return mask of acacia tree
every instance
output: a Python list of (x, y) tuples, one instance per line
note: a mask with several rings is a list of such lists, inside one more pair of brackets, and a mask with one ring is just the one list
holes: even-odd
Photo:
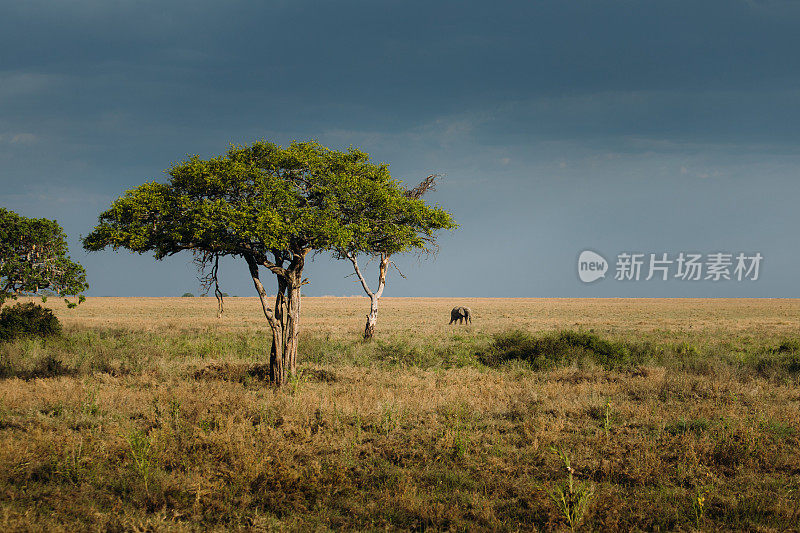
[[(429, 209), (420, 199), (427, 192), (435, 189), (435, 184), (438, 176), (434, 174), (429, 176), (412, 189), (403, 191), (405, 198), (417, 202), (402, 202), (385, 206), (381, 213), (383, 221), (380, 225), (374, 226), (372, 231), (360, 234), (362, 241), (350, 243), (348, 248), (337, 250), (336, 256), (346, 257), (351, 263), (364, 291), (370, 299), (370, 310), (367, 316), (363, 339), (367, 341), (373, 338), (378, 314), (378, 303), (384, 291), (389, 265), (394, 263), (389, 258), (394, 254), (415, 249), (424, 252), (429, 252), (435, 245), (434, 231), (456, 227), (451, 217), (442, 217), (438, 211)], [(357, 258), (359, 251), (378, 261), (378, 278), (376, 290), (372, 291), (359, 266)], [(407, 238), (395, 239), (390, 238), (395, 234), (398, 225), (407, 228), (412, 228), (416, 233), (416, 238), (412, 240)], [(413, 222), (409, 223), (407, 212), (409, 203), (420, 211)]]
[[(392, 179), (385, 164), (373, 164), (366, 153), (352, 148), (346, 151), (333, 151), (314, 142), (294, 142), (286, 148), (263, 141), (244, 146), (232, 146), (225, 155), (207, 160), (195, 156), (168, 169), (169, 183), (149, 182), (129, 191), (99, 216), (99, 224), (83, 241), (87, 250), (100, 250), (108, 246), (125, 248), (140, 253), (151, 252), (159, 259), (187, 250), (197, 253), (242, 258), (247, 266), (271, 332), (270, 377), (279, 386), (295, 371), (300, 323), (301, 287), (308, 281), (302, 277), (306, 259), (311, 252), (340, 249), (350, 245), (355, 252), (360, 252), (383, 218), (384, 205), (406, 202), (408, 227), (397, 224), (387, 239), (415, 243), (419, 239), (413, 226), (424, 203), (406, 197), (398, 183)], [(274, 301), (270, 303), (259, 273), (262, 268), (275, 275), (277, 287)], [(443, 220), (449, 220), (449, 215), (437, 208), (428, 208)]]
[(30, 218), (24, 217), (0, 207), (0, 307), (8, 298), (15, 299), (21, 294), (41, 294), (45, 300), (45, 290), (63, 297), (69, 308), (75, 307), (77, 303), (68, 301), (67, 296), (78, 296), (78, 303), (84, 302), (85, 298), (81, 293), (88, 288), (85, 271), (81, 265), (72, 261), (68, 255), (68, 248), (63, 230), (55, 220)]

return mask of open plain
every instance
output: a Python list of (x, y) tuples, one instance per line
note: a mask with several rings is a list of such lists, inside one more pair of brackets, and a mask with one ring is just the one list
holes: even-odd
[[(375, 339), (366, 345), (360, 339), (369, 302), (364, 298), (308, 298), (303, 300), (299, 374), (280, 390), (265, 381), (269, 347), (268, 329), (256, 298), (226, 298), (224, 317), (217, 319), (214, 298), (91, 298), (72, 311), (55, 299), (47, 301), (65, 327), (61, 338), (17, 340), (0, 344), (0, 530), (184, 531), (197, 530), (451, 530), (548, 531), (715, 530), (796, 531), (800, 522), (800, 300), (382, 298)], [(450, 307), (468, 305), (475, 313), (472, 325), (448, 325)]]

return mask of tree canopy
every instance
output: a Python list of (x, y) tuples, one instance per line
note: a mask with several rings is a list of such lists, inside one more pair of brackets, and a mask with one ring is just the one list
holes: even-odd
[[(428, 206), (421, 199), (407, 196), (398, 181), (392, 178), (386, 164), (373, 164), (366, 153), (354, 148), (343, 151), (332, 150), (313, 142), (294, 142), (286, 148), (262, 140), (246, 146), (232, 146), (225, 155), (206, 160), (194, 156), (168, 169), (169, 183), (149, 182), (127, 192), (100, 215), (98, 226), (83, 241), (88, 250), (126, 248), (139, 253), (152, 252), (157, 259), (187, 250), (213, 257), (226, 255), (241, 257), (246, 261), (266, 317), (273, 331), (272, 359), (278, 382), (282, 380), (284, 362), (294, 372), (299, 317), (300, 288), (306, 281), (302, 277), (305, 258), (309, 252), (346, 250), (355, 253), (375, 251), (378, 247), (394, 253), (415, 248), (425, 248), (433, 230), (454, 227), (452, 217), (438, 206)], [(274, 306), (268, 305), (259, 273), (261, 266), (277, 276), (277, 292)]]
[(339, 248), (366, 251), (378, 246), (392, 253), (425, 246), (425, 238), (433, 228), (453, 227), (452, 219), (445, 211), (405, 195), (398, 182), (390, 177), (387, 165), (372, 165), (367, 154), (352, 148), (344, 152), (327, 149), (314, 142), (294, 143), (284, 149), (272, 143), (258, 142), (248, 146), (233, 146), (225, 156), (202, 161), (197, 155), (169, 169), (170, 182), (166, 184), (154, 182), (146, 183), (128, 192), (100, 216), (100, 223), (84, 241), (86, 249), (99, 250), (106, 246), (123, 247), (139, 253), (153, 251), (157, 259), (185, 250), (198, 250), (236, 255), (253, 254), (262, 260), (275, 252), (286, 255), (303, 250), (327, 250)]
[[(382, 214), (385, 222), (374, 227), (374, 231), (361, 236), (361, 241), (357, 243), (349, 243), (349, 246), (335, 250), (334, 255), (340, 258), (345, 257), (352, 263), (354, 270), (365, 292), (370, 299), (370, 311), (367, 317), (364, 334), (364, 340), (369, 340), (373, 337), (378, 313), (378, 302), (382, 295), (385, 288), (389, 264), (395, 264), (389, 259), (395, 253), (405, 251), (403, 247), (397, 245), (403, 243), (402, 239), (395, 241), (391, 238), (387, 239), (385, 233), (385, 227), (391, 228), (395, 225), (403, 226), (403, 216), (392, 209), (387, 209)], [(450, 220), (449, 224), (443, 226), (440, 220), (423, 217), (423, 221), (416, 226), (415, 231), (419, 242), (409, 247), (422, 251), (429, 251), (436, 246), (434, 232), (445, 227), (453, 227), (454, 223)], [(357, 256), (361, 253), (376, 258), (378, 262), (378, 279), (376, 289), (372, 291), (358, 264)], [(408, 199), (420, 200), (428, 191), (434, 191), (438, 175), (433, 174), (428, 176), (415, 187), (403, 191), (404, 196)], [(394, 229), (389, 230), (394, 235)]]
[(68, 255), (68, 248), (63, 230), (55, 220), (30, 218), (24, 217), (0, 207), (0, 306), (8, 298), (16, 299), (19, 294), (40, 294), (44, 296), (54, 293), (64, 298), (70, 308), (78, 304), (65, 299), (69, 296), (78, 296), (79, 303), (85, 299), (81, 293), (88, 288), (85, 271), (81, 265), (72, 261)]

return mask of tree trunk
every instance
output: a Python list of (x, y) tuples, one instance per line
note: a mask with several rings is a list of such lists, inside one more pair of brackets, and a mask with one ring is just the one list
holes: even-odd
[(373, 338), (378, 312), (378, 298), (373, 295), (370, 296), (371, 302), (370, 311), (367, 318), (364, 334), (364, 340), (367, 341), (371, 340)]
[(364, 336), (364, 341), (369, 341), (373, 338), (378, 312), (378, 303), (384, 289), (386, 281), (386, 276), (389, 263), (389, 256), (385, 254), (380, 254), (379, 266), (378, 285), (377, 290), (373, 293), (370, 289), (368, 284), (361, 272), (354, 254), (347, 254), (348, 259), (352, 262), (355, 271), (364, 290), (369, 297), (371, 302), (370, 309), (365, 327)]
[(301, 285), (289, 285), (289, 295), (287, 309), (287, 313), (285, 351), (286, 355), (285, 364), (288, 368), (289, 374), (294, 375), (296, 372), (300, 322), (301, 296)]
[(271, 265), (274, 272), (277, 276), (277, 290), (273, 309), (266, 302), (267, 294), (259, 279), (258, 264), (252, 256), (246, 256), (252, 279), (261, 300), (263, 310), (272, 330), (272, 344), (270, 352), (270, 379), (273, 384), (280, 386), (286, 382), (289, 376), (296, 373), (300, 318), (302, 275), (305, 253), (297, 253), (293, 258), (288, 268)]
[(217, 289), (219, 288), (215, 289), (215, 295), (217, 299), (218, 303), (218, 308), (217, 317), (218, 319), (222, 317), (224, 310), (222, 293)]
[(285, 340), (286, 306), (286, 296), (287, 284), (283, 278), (278, 277), (277, 282), (278, 286), (275, 299), (274, 308), (274, 314), (275, 320), (281, 327), (273, 334), (273, 344), (270, 355), (270, 378), (273, 383), (277, 385), (282, 385), (286, 380), (287, 376), (286, 372), (285, 355), (286, 344)]
[(287, 378), (286, 371), (286, 367), (283, 362), (284, 358), (285, 346), (283, 342), (283, 336), (280, 331), (273, 330), (273, 340), (270, 353), (270, 381), (274, 384), (279, 386), (285, 383)]
[(258, 264), (251, 256), (245, 256), (254, 285), (259, 296), (264, 314), (270, 326), (272, 334), (272, 342), (270, 352), (270, 381), (276, 385), (280, 386), (286, 382), (285, 349), (284, 328), (284, 304), (286, 287), (279, 276), (278, 281), (278, 286), (273, 309), (268, 304), (266, 291), (260, 280)]

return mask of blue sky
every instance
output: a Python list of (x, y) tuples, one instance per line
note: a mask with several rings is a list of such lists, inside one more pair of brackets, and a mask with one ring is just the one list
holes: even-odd
[[(115, 197), (147, 180), (164, 179), (163, 169), (193, 153), (208, 157), (224, 152), (228, 144), (264, 139), (280, 143), (313, 138), (335, 149), (355, 145), (389, 164), (394, 176), (412, 184), (432, 172), (445, 177), (430, 199), (452, 211), (461, 228), (442, 237), (436, 258), (397, 257), (406, 279), (391, 274), (386, 296), (553, 296), (800, 297), (798, 240), (800, 149), (800, 1), (640, 1), (414, 2), (72, 1), (0, 2), (0, 205), (28, 216), (56, 218), (69, 234), (72, 256), (86, 266), (92, 295), (177, 295), (199, 289), (189, 256), (155, 262), (152, 257), (110, 252), (84, 254), (78, 242)], [(618, 253), (761, 252), (764, 258), (757, 281), (614, 281), (614, 261)], [(347, 295), (360, 293), (345, 264), (320, 255), (310, 265), (308, 295)], [(589, 285), (577, 276), (577, 255), (587, 248), (598, 252), (610, 262), (610, 275)], [(224, 262), (222, 289), (232, 294), (253, 295), (244, 264)]]

